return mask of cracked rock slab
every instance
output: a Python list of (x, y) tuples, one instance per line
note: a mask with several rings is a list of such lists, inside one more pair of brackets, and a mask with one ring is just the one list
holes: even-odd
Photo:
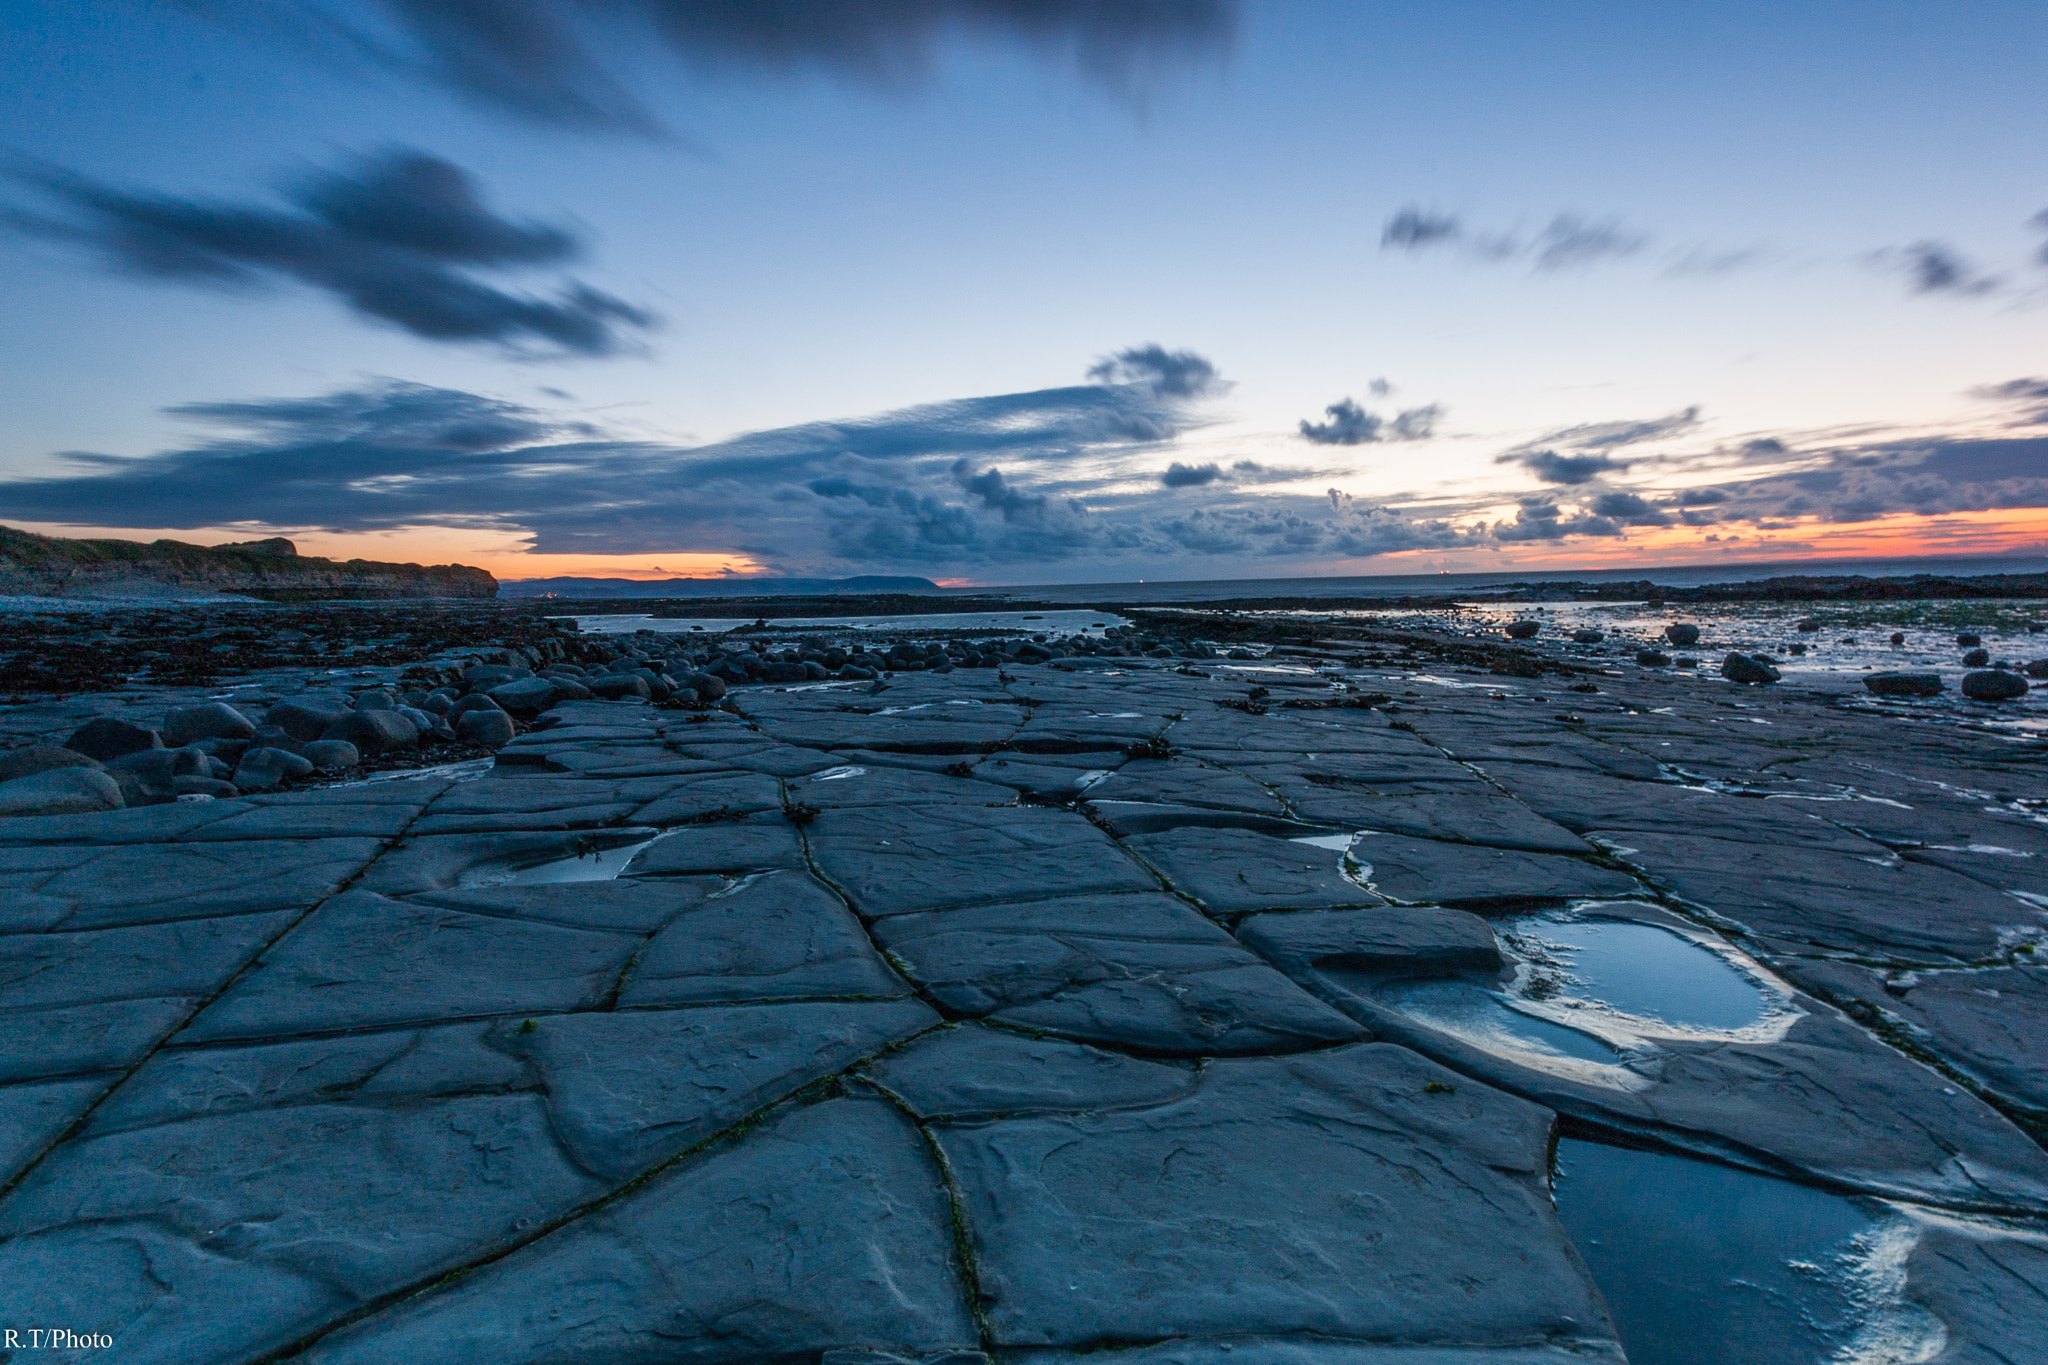
[(1560, 1337), (1613, 1345), (1602, 1303), (1552, 1211), (1546, 1183), (1549, 1113), (1441, 1069), (1396, 1046), (1364, 1044), (1305, 1057), (1216, 1061), (1191, 1095), (1147, 1110), (1071, 1116), (1037, 1116), (940, 1126), (936, 1132), (959, 1181), (992, 1331), (998, 1345), (1079, 1347), (1112, 1341), (1264, 1334), (1467, 1346), (1518, 1346)]
[(739, 1146), (673, 1169), (638, 1191), (438, 1292), (402, 1305), (318, 1344), (306, 1358), (310, 1365), (381, 1365), (400, 1357), (416, 1365), (651, 1365), (746, 1365), (757, 1361), (814, 1358), (819, 1351), (858, 1343), (875, 1352), (865, 1362), (971, 1351), (979, 1343), (954, 1263), (949, 1211), (920, 1136), (892, 1106), (875, 1099), (843, 1099), (784, 1115)]
[(1362, 875), (1374, 889), (1389, 898), (1413, 904), (1494, 906), (1519, 902), (1617, 898), (1644, 894), (1645, 887), (1625, 873), (1568, 857), (1422, 839), (1374, 832), (1361, 836), (1351, 847), (1351, 857), (1366, 867)]
[(1003, 901), (1083, 894), (1157, 889), (1154, 879), (1083, 818), (1070, 812), (1028, 807), (923, 806), (914, 808), (827, 810), (807, 828), (809, 843), (820, 870), (845, 891), (862, 915), (876, 917)]
[(1125, 843), (1162, 873), (1175, 890), (1194, 899), (1212, 914), (1220, 916), (1267, 910), (1382, 904), (1383, 899), (1342, 875), (1340, 851), (1244, 830), (1192, 828), (1132, 836)]

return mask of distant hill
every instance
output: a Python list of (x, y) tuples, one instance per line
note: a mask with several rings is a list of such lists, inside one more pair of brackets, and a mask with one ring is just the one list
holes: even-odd
[(147, 543), (109, 539), (69, 539), (45, 536), (0, 526), (0, 594), (63, 597), (231, 594), (275, 601), (353, 600), (407, 598), (493, 598), (499, 593), (496, 579), (483, 569), (456, 565), (426, 566), (300, 556), (292, 542), (283, 538), (208, 547), (167, 539)]
[(500, 585), (503, 598), (563, 597), (583, 600), (609, 598), (673, 599), (695, 597), (748, 597), (830, 595), (936, 591), (938, 585), (929, 579), (912, 576), (859, 576), (842, 579), (792, 578), (673, 578), (658, 580), (574, 577), (509, 580)]

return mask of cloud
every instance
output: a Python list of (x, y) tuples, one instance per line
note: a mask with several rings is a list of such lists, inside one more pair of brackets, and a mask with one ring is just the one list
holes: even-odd
[(2021, 405), (2021, 411), (2017, 417), (2017, 425), (2048, 425), (2048, 378), (2026, 377), (1974, 388), (1970, 391), (1971, 395), (1979, 398)]
[(1614, 491), (1602, 494), (1593, 500), (1590, 510), (1595, 516), (1612, 519), (1628, 526), (1661, 526), (1669, 524), (1669, 517), (1638, 494), (1624, 491)]
[(1121, 525), (1095, 514), (1083, 495), (1128, 482), (1124, 469), (1154, 460), (1161, 444), (1195, 424), (1186, 399), (1141, 384), (1091, 385), (957, 400), (850, 421), (768, 430), (694, 448), (627, 440), (514, 403), (444, 388), (386, 382), (313, 397), (192, 404), (174, 410), (221, 433), (147, 458), (68, 455), (69, 471), (54, 477), (0, 483), (0, 516), (68, 524), (194, 528), (238, 524), (362, 531), (408, 526), (482, 527), (525, 531), (540, 551), (635, 555), (713, 547), (756, 550), (770, 562), (996, 563), (1062, 559), (1090, 546), (1106, 552), (1164, 544), (1135, 508)]
[(1364, 410), (1351, 399), (1347, 398), (1325, 408), (1325, 413), (1329, 420), (1323, 423), (1312, 423), (1304, 419), (1299, 424), (1300, 436), (1316, 444), (1354, 445), (1376, 441), (1383, 419)]
[(1601, 261), (1635, 255), (1649, 243), (1646, 236), (1624, 230), (1618, 219), (1592, 220), (1574, 213), (1559, 213), (1542, 229), (1526, 239), (1511, 232), (1468, 232), (1459, 217), (1410, 205), (1396, 212), (1382, 227), (1381, 249), (1411, 252), (1462, 245), (1466, 257), (1489, 262), (1528, 260), (1535, 270), (1547, 272), (1588, 266)]
[[(1430, 439), (1443, 410), (1440, 405), (1433, 404), (1400, 412), (1391, 422), (1363, 409), (1349, 397), (1325, 408), (1326, 422), (1299, 421), (1298, 428), (1301, 438), (1317, 444), (1350, 446), (1387, 440), (1414, 441)], [(1383, 381), (1374, 381), (1374, 388), (1390, 391)]]
[(60, 216), (22, 210), (0, 211), (0, 222), (19, 231), (96, 249), (113, 268), (136, 276), (222, 289), (245, 288), (289, 280), (326, 293), (357, 313), (436, 342), (491, 343), (512, 350), (603, 356), (628, 348), (627, 330), (652, 327), (653, 315), (569, 278), (553, 299), (509, 292), (479, 279), (471, 272), (557, 266), (575, 257), (581, 244), (565, 228), (503, 219), (487, 208), (466, 172), (444, 160), (413, 151), (393, 150), (361, 160), (345, 171), (313, 173), (285, 191), (291, 210), (125, 192), (54, 168), (36, 167), (15, 172), (61, 205)]
[[(361, 5), (315, 0), (300, 6), (292, 36), (336, 59), (364, 61), (440, 84), (485, 107), (542, 124), (582, 130), (658, 133), (661, 125), (625, 75), (652, 52), (700, 73), (820, 74), (900, 89), (927, 79), (943, 46), (959, 40), (1012, 45), (1051, 61), (1069, 63), (1090, 79), (1118, 92), (1134, 91), (1157, 73), (1226, 52), (1235, 38), (1238, 0), (837, 0), (384, 0), (376, 8), (383, 23), (365, 23)], [(272, 31), (279, 27), (278, 11), (255, 0), (199, 0), (194, 6), (242, 25)]]
[(1873, 259), (1880, 266), (1903, 274), (1908, 278), (1911, 292), (1918, 294), (1982, 295), (2000, 289), (2001, 281), (1995, 277), (1978, 274), (1973, 266), (1948, 244), (1933, 240), (1923, 240), (1904, 247), (1878, 252)]
[(1565, 456), (1548, 449), (1518, 454), (1503, 455), (1497, 458), (1496, 463), (1520, 463), (1526, 466), (1543, 482), (1567, 485), (1582, 485), (1610, 472), (1621, 472), (1629, 469), (1629, 462), (1598, 455)]
[(1531, 247), (1537, 269), (1547, 271), (1583, 267), (1608, 259), (1630, 256), (1640, 251), (1648, 240), (1640, 235), (1624, 232), (1617, 221), (1591, 222), (1570, 213), (1555, 218), (1536, 238)]
[(1697, 428), (1701, 409), (1696, 405), (1658, 418), (1587, 423), (1552, 431), (1531, 444), (1564, 445), (1581, 450), (1605, 449), (1657, 440), (1689, 432)]
[(1198, 487), (1214, 483), (1225, 476), (1218, 463), (1209, 463), (1193, 466), (1174, 461), (1160, 477), (1161, 484), (1168, 488)]
[(1609, 517), (1581, 513), (1567, 517), (1556, 503), (1546, 500), (1523, 502), (1513, 522), (1495, 522), (1491, 529), (1492, 537), (1500, 542), (1557, 541), (1569, 536), (1618, 537), (1624, 534), (1621, 525)]
[(1155, 342), (1129, 348), (1099, 360), (1088, 372), (1088, 377), (1100, 383), (1142, 386), (1163, 397), (1190, 398), (1207, 396), (1227, 389), (1210, 360), (1190, 351), (1170, 352)]
[(1392, 216), (1383, 227), (1381, 246), (1385, 249), (1413, 251), (1458, 241), (1463, 235), (1462, 225), (1456, 217), (1411, 206), (1402, 209)]

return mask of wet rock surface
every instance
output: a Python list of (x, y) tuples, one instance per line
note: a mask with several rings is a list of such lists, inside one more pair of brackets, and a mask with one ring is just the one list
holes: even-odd
[[(1, 1318), (112, 1336), (118, 1359), (174, 1362), (985, 1362), (1269, 1360), (1313, 1365), (1814, 1362), (1881, 1337), (1916, 1359), (2010, 1361), (2038, 1355), (2048, 1283), (2048, 890), (2043, 749), (2026, 735), (1919, 723), (1875, 706), (1923, 704), (1924, 686), (1834, 698), (1659, 667), (1572, 674), (1417, 671), (1378, 653), (1250, 648), (1105, 631), (1101, 636), (738, 645), (635, 636), (631, 645), (481, 651), (343, 674), (260, 674), (210, 690), (155, 686), (0, 710), (18, 767), (0, 785)], [(1526, 647), (1581, 661), (1641, 643), (1554, 629)]]

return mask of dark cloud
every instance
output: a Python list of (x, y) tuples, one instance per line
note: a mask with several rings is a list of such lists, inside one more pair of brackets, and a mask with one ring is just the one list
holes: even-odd
[(1972, 396), (1995, 401), (2019, 405), (2018, 425), (2048, 425), (2048, 378), (2026, 377), (1971, 389)]
[(1213, 483), (1224, 477), (1223, 471), (1217, 463), (1189, 465), (1174, 461), (1160, 477), (1161, 484), (1168, 488), (1198, 487)]
[[(1350, 446), (1387, 440), (1414, 441), (1430, 439), (1443, 409), (1437, 404), (1402, 411), (1390, 422), (1364, 409), (1348, 397), (1324, 409), (1328, 421), (1314, 424), (1304, 419), (1298, 425), (1300, 437), (1316, 444)], [(1375, 381), (1375, 386), (1384, 388), (1384, 381)]]
[(1646, 243), (1647, 238), (1623, 231), (1618, 221), (1592, 222), (1570, 214), (1557, 216), (1537, 237), (1531, 247), (1536, 268), (1542, 271), (1584, 267), (1604, 260), (1635, 255)]
[(1312, 423), (1304, 419), (1299, 424), (1300, 436), (1316, 444), (1354, 445), (1376, 441), (1383, 423), (1381, 418), (1364, 410), (1351, 399), (1347, 398), (1325, 408), (1325, 413), (1329, 420), (1322, 423)]
[(1450, 215), (1433, 212), (1411, 206), (1402, 209), (1387, 221), (1382, 232), (1382, 249), (1415, 250), (1454, 242), (1462, 238), (1462, 228), (1458, 219)]
[(1744, 443), (1740, 449), (1745, 457), (1759, 459), (1782, 457), (1790, 453), (1788, 445), (1776, 438), (1757, 438)]
[(1879, 262), (1907, 276), (1912, 292), (1923, 294), (1981, 295), (1999, 289), (2000, 280), (1980, 273), (1950, 245), (1935, 240), (1923, 240), (1898, 249), (1878, 254)]
[(1661, 526), (1669, 524), (1669, 516), (1636, 493), (1622, 491), (1614, 491), (1600, 495), (1593, 500), (1590, 510), (1595, 516), (1612, 519), (1626, 526)]
[[(651, 52), (707, 73), (822, 73), (887, 87), (903, 88), (927, 79), (943, 46), (960, 39), (1014, 45), (1054, 61), (1064, 61), (1111, 90), (1132, 91), (1165, 70), (1227, 51), (1236, 33), (1238, 0), (772, 0), (383, 0), (377, 8), (388, 24), (366, 24), (360, 7), (330, 0), (299, 5), (293, 34), (337, 58), (362, 60), (437, 82), (489, 108), (537, 122), (576, 129), (657, 133), (660, 124), (625, 76)], [(187, 0), (188, 7), (273, 31), (280, 27), (275, 10), (255, 0)]]
[(1129, 348), (1099, 360), (1088, 372), (1088, 377), (1102, 384), (1140, 386), (1166, 398), (1194, 398), (1218, 393), (1227, 387), (1210, 361), (1191, 351), (1169, 351), (1155, 342)]
[(1582, 424), (1553, 431), (1531, 443), (1549, 446), (1562, 445), (1581, 450), (1607, 449), (1661, 439), (1688, 432), (1699, 426), (1700, 407), (1694, 406), (1659, 418), (1638, 420), (1624, 420)]
[(406, 526), (490, 527), (528, 532), (540, 551), (631, 554), (703, 548), (754, 549), (770, 560), (969, 564), (1063, 558), (1086, 546), (1108, 547), (1130, 528), (1109, 525), (1063, 488), (1076, 461), (1142, 460), (1191, 422), (1183, 401), (1140, 385), (1094, 385), (960, 400), (853, 421), (766, 431), (694, 448), (618, 439), (519, 405), (459, 391), (388, 383), (310, 398), (187, 405), (179, 414), (226, 430), (219, 437), (144, 458), (71, 455), (68, 475), (0, 483), (0, 516), (70, 524), (196, 528), (241, 523), (355, 532)]
[(1521, 505), (1513, 522), (1496, 522), (1491, 529), (1493, 538), (1501, 542), (1556, 541), (1571, 536), (1618, 537), (1624, 534), (1621, 525), (1611, 518), (1583, 513), (1567, 516), (1556, 503), (1545, 500), (1525, 502)]
[(1729, 501), (1730, 495), (1723, 489), (1712, 487), (1701, 487), (1682, 490), (1677, 497), (1678, 504), (1682, 507), (1693, 507), (1723, 504)]
[(1565, 485), (1582, 485), (1611, 472), (1621, 472), (1629, 469), (1629, 462), (1616, 460), (1600, 455), (1561, 455), (1555, 450), (1546, 450), (1499, 456), (1495, 463), (1520, 463), (1527, 467), (1543, 482)]
[(1537, 271), (1551, 271), (1588, 266), (1604, 260), (1635, 255), (1647, 244), (1648, 237), (1624, 230), (1618, 219), (1592, 220), (1570, 212), (1557, 215), (1541, 230), (1527, 238), (1504, 232), (1468, 233), (1460, 219), (1451, 215), (1409, 206), (1394, 214), (1382, 228), (1381, 250), (1416, 251), (1459, 244), (1470, 258), (1493, 262), (1528, 260)]
[(286, 191), (293, 209), (197, 201), (122, 191), (52, 168), (31, 168), (15, 174), (63, 206), (57, 214), (9, 210), (0, 219), (14, 229), (95, 249), (117, 270), (144, 277), (218, 288), (248, 287), (289, 280), (326, 292), (356, 312), (432, 341), (493, 343), (508, 348), (603, 356), (627, 347), (626, 330), (651, 327), (653, 315), (571, 279), (552, 298), (509, 292), (479, 279), (471, 272), (560, 265), (578, 254), (579, 242), (563, 228), (504, 219), (490, 211), (463, 170), (439, 158), (400, 149), (365, 159), (347, 171), (310, 174)]

